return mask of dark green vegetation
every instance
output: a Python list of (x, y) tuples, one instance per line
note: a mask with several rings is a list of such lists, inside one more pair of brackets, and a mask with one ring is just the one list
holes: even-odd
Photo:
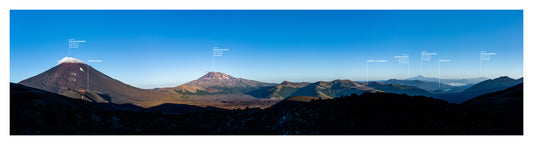
[(282, 98), (280, 99), (286, 98), (290, 96), (295, 92), (299, 90), (298, 88), (290, 87), (283, 87), (278, 90), (280, 91), (276, 91), (276, 87), (275, 89), (274, 87), (270, 89), (269, 92), (272, 92), (270, 97), (275, 98)]
[[(329, 99), (314, 99), (307, 97), (291, 97), (267, 109), (221, 110), (207, 110), (199, 112), (174, 115), (158, 111), (140, 111), (131, 106), (93, 103), (66, 97), (52, 93), (15, 84), (11, 84), (11, 107), (10, 120), (11, 126), (10, 133), (15, 135), (26, 134), (188, 134), (273, 134), (277, 135), (290, 134), (348, 134), (353, 135), (362, 134), (366, 135), (397, 134), (425, 135), (438, 134), (511, 134), (518, 135), (523, 134), (523, 88), (521, 84), (502, 91), (480, 96), (461, 104), (452, 104), (445, 101), (422, 96), (412, 96), (388, 93), (363, 93), (359, 95), (355, 94)], [(170, 107), (163, 104), (163, 111)]]

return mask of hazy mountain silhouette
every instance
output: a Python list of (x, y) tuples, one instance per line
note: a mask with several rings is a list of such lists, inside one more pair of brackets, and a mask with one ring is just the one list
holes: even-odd
[(482, 92), (489, 93), (494, 92), (508, 88), (515, 85), (523, 82), (522, 78), (518, 79), (513, 79), (506, 76), (504, 76), (494, 79), (487, 80), (474, 85), (471, 87), (463, 91), (464, 92)]
[(447, 84), (441, 83), (440, 84), (437, 82), (426, 81), (418, 80), (402, 80), (394, 79), (390, 79), (386, 81), (383, 81), (383, 83), (396, 84), (411, 86), (414, 86), (419, 88), (424, 89), (430, 92), (432, 92), (438, 90), (443, 90), (448, 89), (450, 90), (456, 88), (456, 87)]
[(494, 79), (487, 80), (474, 85), (472, 87), (468, 88), (463, 91), (459, 93), (440, 94), (435, 96), (436, 97), (454, 103), (461, 103), (470, 99), (484, 94), (488, 94), (494, 92), (500, 91), (521, 83), (523, 82), (523, 78), (517, 79), (513, 79), (506, 76), (504, 76)]
[[(475, 78), (457, 79), (440, 79), (440, 82), (446, 84), (453, 86), (462, 86), (471, 84), (475, 84), (488, 79), (489, 78), (483, 77), (477, 77), (479, 78)], [(425, 77), (421, 75), (418, 75), (418, 76), (411, 78), (405, 80), (417, 80), (435, 82), (439, 82), (439, 79), (437, 78), (433, 78)]]

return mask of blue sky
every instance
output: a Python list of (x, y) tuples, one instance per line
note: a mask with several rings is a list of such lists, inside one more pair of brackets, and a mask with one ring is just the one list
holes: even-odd
[[(523, 76), (523, 12), (519, 10), (442, 10), (434, 11), (416, 10), (412, 11), (400, 10), (357, 10), (301, 11), (255, 10), (251, 11), (231, 10), (214, 11), (198, 10), (185, 11), (181, 10), (159, 11), (135, 10), (128, 11), (96, 10), (73, 11), (59, 10), (12, 10), (10, 16), (10, 82), (17, 82), (38, 74), (55, 66), (58, 60), (68, 55), (68, 39), (87, 40), (77, 48), (71, 49), (70, 56), (85, 61), (92, 59), (104, 60), (100, 63), (89, 63), (93, 67), (114, 78), (137, 87), (148, 88), (176, 86), (195, 79), (210, 71), (224, 72), (232, 76), (268, 82), (295, 81), (327, 81), (337, 79), (346, 79), (364, 81), (367, 77), (367, 60), (387, 60), (387, 63), (368, 63), (368, 79), (375, 80), (396, 78), (402, 79), (422, 74), (429, 77), (438, 77), (438, 59), (448, 59), (452, 62), (441, 63), (441, 78), (466, 78), (482, 76), (492, 78), (503, 76), (518, 78)], [(220, 57), (215, 57), (215, 66), (211, 67), (213, 46), (230, 50)], [(407, 72), (407, 64), (399, 64), (393, 56), (409, 54), (409, 76)], [(488, 61), (483, 61), (480, 75), (480, 51), (497, 53)], [(431, 60), (422, 62), (422, 73), (420, 57), (421, 51), (437, 53)]]

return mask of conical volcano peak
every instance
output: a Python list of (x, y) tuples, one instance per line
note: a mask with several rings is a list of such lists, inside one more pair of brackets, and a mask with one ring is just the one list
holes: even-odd
[(201, 79), (213, 79), (218, 80), (225, 79), (223, 80), (235, 79), (235, 78), (231, 76), (224, 73), (218, 72), (210, 72), (200, 78)]
[(501, 76), (492, 80), (515, 80), (507, 76)]
[(409, 79), (412, 79), (417, 80), (418, 79), (422, 79), (426, 78), (422, 75), (418, 75), (412, 78)]
[(60, 60), (58, 60), (58, 64), (69, 63), (80, 63), (84, 64), (86, 63), (78, 59), (71, 57), (65, 57)]
[(199, 79), (188, 82), (182, 85), (183, 88), (183, 86), (194, 87), (199, 87), (203, 89), (204, 89), (217, 86), (218, 87), (258, 87), (269, 86), (273, 86), (276, 84), (262, 82), (240, 78), (236, 78), (227, 74), (219, 72), (208, 72), (208, 73), (199, 78)]

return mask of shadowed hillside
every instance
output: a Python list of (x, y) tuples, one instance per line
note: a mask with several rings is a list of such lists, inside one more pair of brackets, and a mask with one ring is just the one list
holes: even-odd
[[(364, 93), (360, 95), (355, 94), (331, 99), (321, 99), (302, 96), (289, 98), (267, 109), (221, 110), (206, 111), (177, 115), (130, 109), (111, 110), (102, 108), (94, 103), (73, 99), (47, 92), (29, 88), (15, 84), (11, 84), (11, 134), (248, 134), (271, 134), (275, 135), (292, 134), (337, 134), (358, 135), (404, 134), (419, 135), (442, 134), (523, 134), (522, 123), (522, 108), (518, 106), (501, 108), (502, 102), (497, 100), (513, 98), (511, 103), (503, 103), (503, 106), (521, 104), (523, 95), (519, 93), (523, 88), (518, 87), (487, 95), (476, 98), (463, 104), (451, 104), (445, 101), (422, 96), (412, 96), (387, 93)], [(173, 108), (164, 105), (152, 109)], [(505, 114), (509, 112), (518, 112), (511, 114)]]
[[(207, 108), (182, 104), (164, 104), (149, 108), (144, 108), (130, 104), (99, 103), (89, 102), (85, 100), (76, 99), (37, 89), (28, 87), (18, 84), (10, 83), (10, 122), (11, 134), (100, 134), (108, 132), (118, 133), (125, 129), (120, 119), (117, 115), (122, 113), (126, 113), (131, 117), (136, 117), (141, 120), (154, 115), (165, 116), (161, 113), (174, 114), (180, 114), (198, 112), (210, 110), (224, 110), (217, 108), (209, 107)], [(142, 123), (136, 125), (147, 125)]]

